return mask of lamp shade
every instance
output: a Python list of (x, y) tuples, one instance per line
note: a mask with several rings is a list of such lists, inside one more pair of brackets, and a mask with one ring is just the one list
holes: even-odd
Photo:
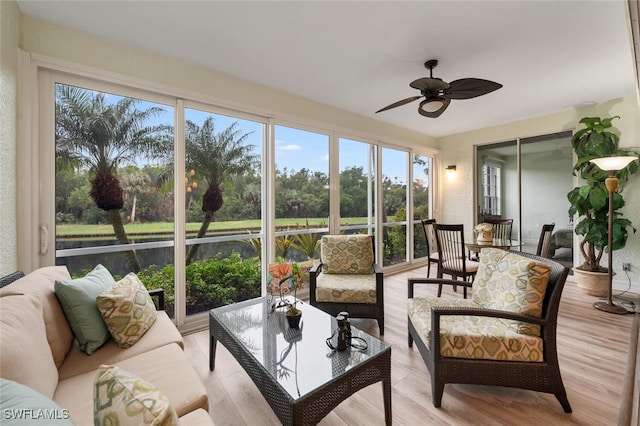
[(420, 107), (423, 111), (431, 113), (437, 112), (439, 110), (445, 105), (445, 99), (439, 96), (432, 96), (425, 99), (427, 100), (421, 102)]
[(633, 161), (637, 159), (637, 157), (631, 156), (618, 156), (614, 157), (607, 157), (597, 158), (589, 161), (595, 164), (601, 169), (605, 171), (615, 171), (620, 170), (624, 168)]

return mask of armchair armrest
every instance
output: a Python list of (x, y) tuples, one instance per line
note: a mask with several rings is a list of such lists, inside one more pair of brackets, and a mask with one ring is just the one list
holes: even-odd
[(323, 263), (319, 262), (317, 263), (316, 263), (310, 268), (309, 273), (316, 274), (320, 272), (320, 269)]
[(470, 288), (472, 287), (472, 283), (461, 281), (449, 279), (427, 278), (410, 278), (408, 281), (408, 298), (413, 298), (414, 292), (414, 288), (415, 284), (430, 284), (443, 285), (458, 286)]
[(164, 289), (163, 288), (160, 288), (156, 289), (148, 290), (149, 295), (153, 298), (152, 299), (156, 298), (157, 302), (154, 301), (158, 310), (164, 310), (165, 308), (164, 293)]
[(520, 321), (540, 325), (547, 325), (548, 321), (544, 318), (540, 318), (524, 314), (507, 311), (481, 308), (468, 307), (431, 306), (431, 314), (432, 318), (438, 318), (438, 324), (440, 316), (479, 316), (496, 318)]

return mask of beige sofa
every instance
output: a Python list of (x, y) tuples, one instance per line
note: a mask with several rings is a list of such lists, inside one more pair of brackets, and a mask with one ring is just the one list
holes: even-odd
[(70, 276), (65, 266), (41, 268), (0, 289), (0, 377), (14, 381), (31, 388), (49, 398), (64, 410), (68, 410), (70, 418), (76, 425), (92, 425), (94, 417), (93, 385), (98, 368), (103, 364), (114, 365), (156, 386), (167, 398), (179, 417), (181, 425), (202, 425), (213, 424), (208, 412), (208, 397), (204, 387), (183, 351), (183, 338), (164, 311), (158, 311), (156, 321), (137, 343), (126, 349), (121, 348), (111, 339), (90, 356), (80, 350), (54, 291), (54, 280), (69, 280)]

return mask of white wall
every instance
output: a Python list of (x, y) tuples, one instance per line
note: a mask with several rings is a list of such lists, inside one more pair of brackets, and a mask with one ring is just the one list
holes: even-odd
[[(457, 180), (452, 182), (444, 180), (442, 185), (443, 197), (441, 220), (453, 223), (464, 223), (466, 227), (472, 227), (474, 218), (472, 169), (474, 144), (480, 144), (513, 139), (519, 137), (528, 137), (575, 130), (581, 117), (590, 116), (608, 117), (618, 115), (622, 118), (614, 122), (621, 135), (620, 147), (640, 147), (640, 109), (637, 98), (616, 99), (597, 105), (574, 109), (475, 131), (444, 137), (439, 140), (442, 164), (456, 164), (460, 172)], [(618, 272), (613, 286), (622, 289), (627, 288), (628, 283), (621, 267), (621, 262), (629, 262), (632, 266), (630, 273), (633, 291), (640, 292), (640, 175), (636, 174), (624, 189), (626, 205), (622, 211), (639, 231), (630, 234), (625, 248), (614, 252), (614, 270)], [(577, 248), (574, 252), (574, 264), (581, 263)], [(574, 237), (574, 247), (578, 247), (578, 240)], [(547, 198), (541, 195), (541, 203)]]
[(0, 276), (8, 274), (18, 269), (17, 251), (17, 217), (16, 142), (17, 125), (16, 100), (18, 65), (18, 51), (20, 14), (16, 2), (1, 0), (0, 5), (0, 149), (0, 245), (2, 254), (0, 256)]

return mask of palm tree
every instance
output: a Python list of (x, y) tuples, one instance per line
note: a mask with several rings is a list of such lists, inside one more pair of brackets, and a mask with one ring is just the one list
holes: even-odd
[(149, 187), (151, 180), (148, 174), (146, 174), (144, 170), (136, 167), (130, 166), (120, 170), (121, 184), (125, 194), (131, 197), (131, 207), (130, 222), (133, 223), (136, 219), (137, 199), (139, 193), (143, 193), (145, 189)]
[[(114, 103), (109, 103), (104, 93), (98, 93), (73, 86), (57, 85), (56, 117), (56, 167), (72, 167), (88, 169), (91, 175), (91, 185), (90, 196), (99, 208), (108, 212), (117, 241), (121, 244), (130, 244), (122, 222), (121, 211), (124, 202), (122, 185), (115, 175), (120, 165), (126, 163), (135, 164), (135, 159), (142, 155), (152, 156), (164, 154), (172, 141), (172, 126), (162, 125), (147, 126), (148, 120), (164, 111), (158, 107), (151, 107), (145, 110), (136, 109), (137, 99), (123, 98)], [(125, 252), (130, 267), (135, 273), (141, 270), (135, 251)]]
[[(214, 116), (208, 116), (201, 127), (187, 119), (185, 129), (185, 148), (187, 168), (195, 170), (197, 175), (208, 184), (207, 188), (203, 196), (201, 209), (205, 214), (200, 228), (197, 234), (197, 238), (204, 238), (215, 213), (221, 208), (223, 203), (222, 184), (234, 177), (243, 175), (256, 166), (257, 162), (257, 156), (251, 154), (253, 145), (243, 143), (252, 132), (241, 134), (237, 121), (221, 132), (216, 132)], [(195, 244), (189, 248), (185, 264), (190, 264), (196, 255), (199, 245)]]

